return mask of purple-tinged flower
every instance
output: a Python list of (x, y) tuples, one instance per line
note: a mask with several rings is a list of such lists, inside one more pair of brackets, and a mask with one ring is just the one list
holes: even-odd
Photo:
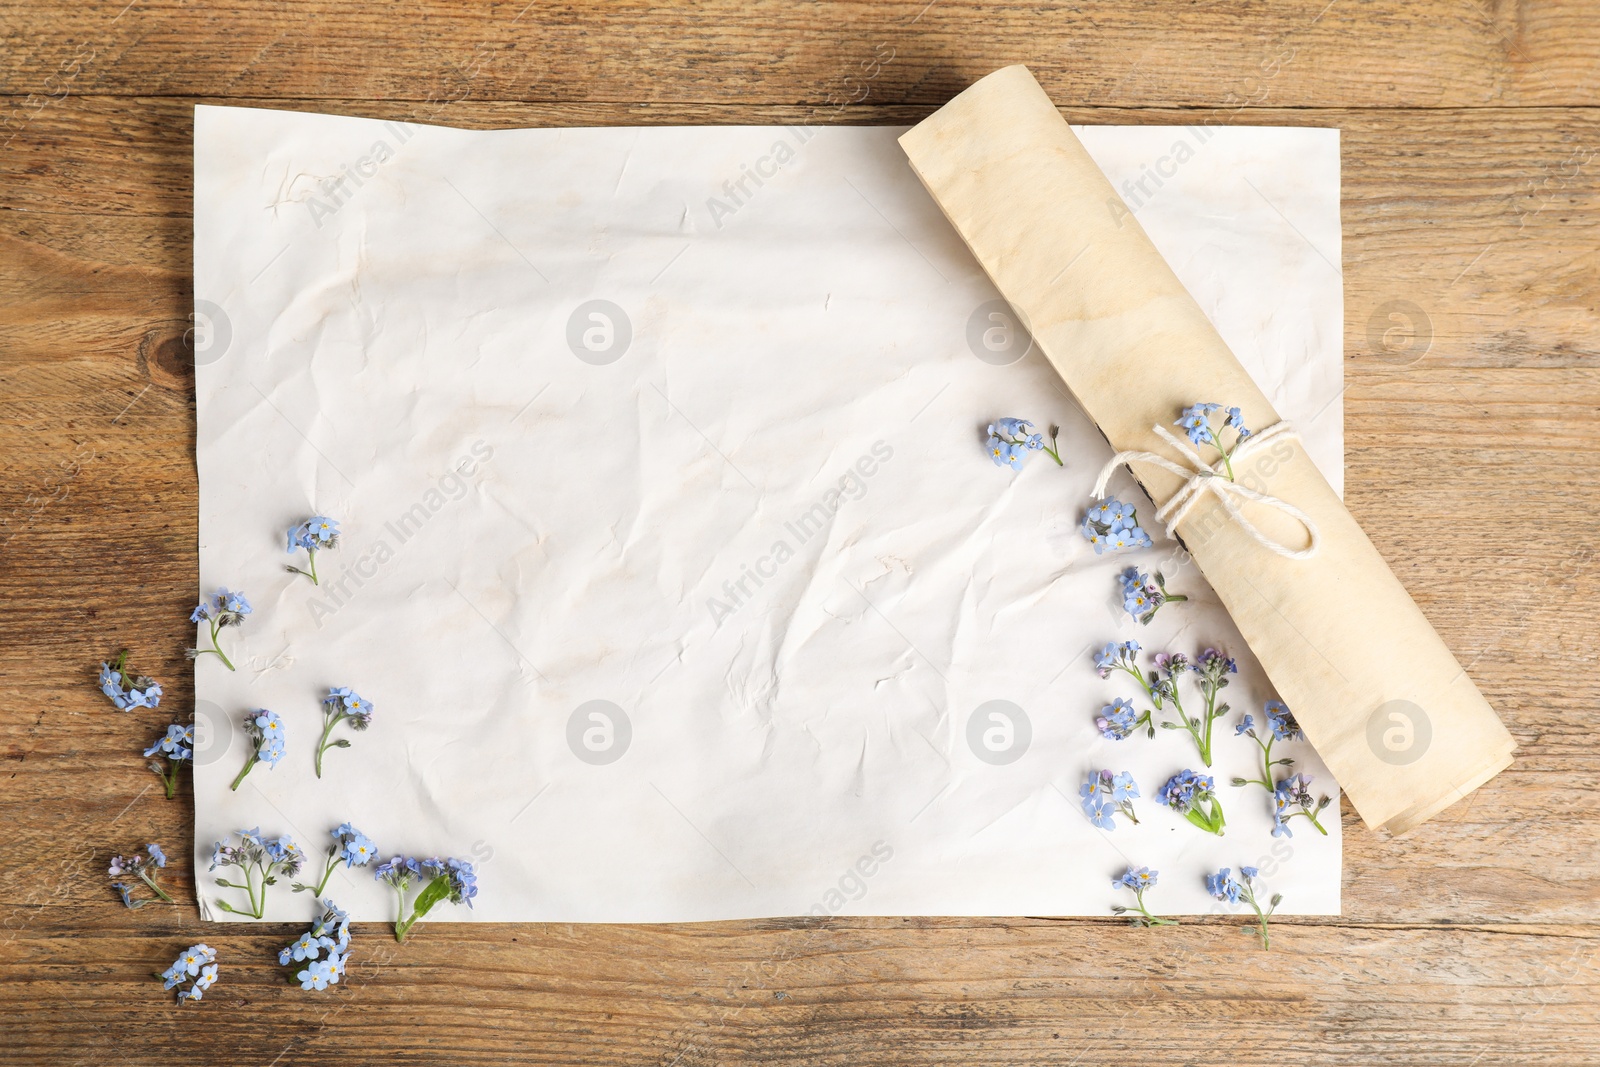
[(111, 884), (128, 908), (135, 909), (156, 901), (149, 899), (133, 899), (132, 890), (138, 887), (123, 880), (130, 876), (136, 878), (163, 902), (170, 904), (176, 903), (157, 882), (158, 872), (166, 867), (168, 859), (160, 844), (151, 843), (146, 845), (145, 853), (135, 852), (126, 858), (121, 855), (113, 856), (108, 866), (108, 876), (113, 880)]
[(1095, 721), (1098, 731), (1106, 738), (1112, 740), (1122, 740), (1132, 735), (1139, 725), (1141, 720), (1131, 702), (1123, 698), (1114, 698), (1111, 704), (1104, 706)]
[[(260, 919), (264, 916), (266, 889), (277, 882), (278, 875), (291, 876), (298, 872), (305, 856), (288, 835), (268, 840), (256, 829), (240, 830), (215, 846), (210, 868), (237, 866), (245, 879), (242, 883), (216, 878), (217, 885), (248, 892), (249, 909), (237, 908), (222, 899), (215, 902), (222, 911)], [(237, 844), (233, 843), (232, 836), (239, 839)]]
[(1221, 836), (1225, 833), (1225, 821), (1220, 803), (1214, 792), (1214, 780), (1209, 776), (1198, 774), (1186, 768), (1168, 780), (1158, 792), (1156, 799), (1162, 804), (1169, 807), (1202, 830)]

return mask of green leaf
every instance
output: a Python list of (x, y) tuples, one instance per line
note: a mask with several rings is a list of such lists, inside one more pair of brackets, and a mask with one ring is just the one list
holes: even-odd
[(448, 877), (440, 876), (433, 879), (422, 891), (417, 898), (413, 909), (415, 919), (420, 919), (436, 904), (450, 895), (450, 881)]

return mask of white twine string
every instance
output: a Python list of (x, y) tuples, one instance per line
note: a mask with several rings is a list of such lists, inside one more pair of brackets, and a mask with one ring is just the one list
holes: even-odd
[[(1219, 469), (1225, 461), (1208, 466), (1190, 445), (1159, 424), (1152, 429), (1183, 456), (1188, 465), (1183, 466), (1159, 454), (1141, 451), (1119, 451), (1101, 470), (1094, 489), (1094, 499), (1104, 500), (1109, 477), (1119, 467), (1134, 461), (1153, 464), (1185, 478), (1185, 483), (1155, 514), (1170, 538), (1175, 538), (1175, 528), (1202, 497), (1209, 493), (1218, 498), (1231, 518), (1259, 544), (1282, 556), (1292, 559), (1307, 559), (1316, 555), (1320, 545), (1319, 533), (1312, 519), (1301, 510), (1285, 501), (1235, 482)], [(1235, 497), (1254, 502), (1279, 510), (1300, 522), (1309, 536), (1309, 544), (1305, 549), (1295, 550), (1266, 536), (1243, 515)], [(1245, 460), (1266, 443), (1276, 439), (1299, 440), (1298, 435), (1288, 423), (1280, 422), (1247, 438), (1237, 446), (1229, 458), (1233, 461)]]

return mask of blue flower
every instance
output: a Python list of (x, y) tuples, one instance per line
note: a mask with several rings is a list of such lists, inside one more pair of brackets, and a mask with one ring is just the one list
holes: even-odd
[(1292, 713), (1284, 702), (1278, 700), (1268, 701), (1265, 707), (1267, 718), (1275, 740), (1290, 741), (1297, 741), (1305, 739), (1303, 733)]
[(303, 854), (293, 840), (286, 834), (274, 840), (265, 841), (262, 845), (267, 856), (280, 870), (289, 875), (295, 874), (303, 863)]
[(1015, 470), (1021, 470), (1022, 449), (1017, 445), (995, 436), (991, 435), (988, 439), (986, 445), (992, 460), (998, 466), (1007, 466)]
[(316, 958), (322, 948), (332, 946), (334, 942), (330, 938), (313, 936), (309, 931), (300, 936), (297, 940), (283, 950), (289, 954), (289, 958), (295, 961), (302, 961)]
[[(1089, 509), (1079, 532), (1092, 543), (1098, 555), (1107, 550), (1119, 550), (1127, 548), (1149, 547), (1153, 542), (1147, 532), (1138, 526), (1136, 506), (1110, 498)], [(1120, 577), (1125, 591), (1127, 587), (1127, 577)]]
[(1138, 716), (1131, 702), (1123, 698), (1114, 698), (1112, 703), (1103, 707), (1100, 715), (1096, 719), (1096, 727), (1103, 736), (1112, 740), (1120, 740), (1125, 739), (1132, 734), (1137, 725)]
[(194, 977), (199, 975), (202, 967), (215, 960), (215, 952), (203, 943), (189, 947), (175, 962), (170, 972), (181, 977)]
[(1217, 899), (1232, 904), (1238, 904), (1244, 887), (1230, 876), (1230, 868), (1223, 867), (1214, 875), (1207, 875), (1205, 879), (1208, 892)]
[(252, 613), (252, 607), (244, 595), (239, 592), (232, 592), (223, 588), (218, 590), (217, 599), (225, 614), (244, 616)]
[[(1028, 451), (1045, 451), (1060, 464), (1060, 457), (1056, 449), (1044, 444), (1042, 434), (1037, 433), (1030, 421), (1014, 418), (1001, 418), (988, 425), (986, 447), (993, 462), (998, 466), (1007, 466), (1019, 471)], [(1055, 438), (1056, 431), (1052, 429), (1052, 442)]]
[(124, 649), (113, 663), (102, 663), (97, 682), (99, 689), (119, 710), (126, 711), (157, 707), (163, 694), (162, 687), (152, 678), (145, 676), (136, 676), (126, 668), (129, 653)]
[(1253, 715), (1246, 714), (1241, 722), (1236, 727), (1236, 736), (1243, 735), (1254, 728)]
[(163, 850), (159, 844), (153, 843), (149, 843), (146, 847), (147, 852), (157, 868), (164, 868), (167, 863), (167, 858)]
[(186, 650), (186, 657), (191, 660), (198, 660), (202, 655), (211, 654), (217, 656), (230, 671), (236, 670), (234, 665), (220, 648), (218, 641), (220, 629), (242, 624), (244, 617), (252, 612), (252, 607), (242, 593), (230, 591), (220, 587), (210, 602), (202, 600), (189, 617), (193, 623), (205, 622), (209, 625), (211, 648), (192, 647)]
[(450, 880), (452, 902), (465, 903), (471, 908), (473, 899), (478, 893), (476, 874), (474, 866), (471, 862), (454, 858), (445, 861), (446, 873)]
[(1248, 882), (1259, 876), (1260, 871), (1256, 868), (1248, 866), (1242, 866), (1240, 869), (1241, 876)]
[(123, 903), (130, 909), (135, 909), (145, 902), (135, 902), (131, 897), (130, 887), (124, 883), (120, 882), (113, 882), (112, 886), (120, 895)]
[(336, 983), (338, 979), (338, 972), (334, 963), (330, 960), (319, 960), (312, 963), (295, 977), (300, 981), (302, 990), (325, 990), (330, 983)]
[(1186, 814), (1214, 795), (1214, 780), (1210, 776), (1198, 774), (1186, 768), (1172, 777), (1163, 786), (1157, 796), (1158, 802), (1172, 808), (1181, 814)]
[(1107, 830), (1115, 830), (1113, 815), (1114, 809), (1102, 803), (1096, 803), (1084, 802), (1084, 811), (1094, 826)]
[(176, 761), (187, 760), (192, 757), (193, 725), (174, 723), (169, 725), (165, 733), (143, 752), (144, 757), (152, 757), (159, 752)]
[(1153, 871), (1145, 867), (1129, 867), (1122, 876), (1112, 881), (1113, 886), (1120, 886), (1139, 892), (1154, 887), (1157, 883), (1159, 871)]
[(339, 535), (339, 521), (323, 516), (315, 516), (307, 521), (306, 525), (312, 537), (318, 545), (327, 546), (336, 541)]
[(1107, 678), (1114, 669), (1136, 670), (1135, 657), (1141, 648), (1138, 642), (1130, 640), (1119, 643), (1107, 643), (1095, 656), (1095, 667), (1101, 678)]
[(1226, 411), (1225, 425), (1235, 430), (1240, 440), (1247, 438), (1251, 435), (1252, 431), (1245, 426), (1240, 407), (1228, 407)]
[(347, 868), (358, 865), (365, 866), (376, 857), (376, 848), (374, 842), (350, 824), (344, 823), (332, 833), (340, 856), (345, 860)]
[(1209, 403), (1198, 403), (1184, 409), (1174, 424), (1184, 429), (1193, 444), (1215, 443), (1216, 440), (1209, 423), (1210, 414), (1220, 409), (1220, 405)]
[(1130, 772), (1124, 772), (1117, 773), (1112, 779), (1111, 788), (1112, 801), (1119, 803), (1131, 800), (1140, 796), (1135, 782)]

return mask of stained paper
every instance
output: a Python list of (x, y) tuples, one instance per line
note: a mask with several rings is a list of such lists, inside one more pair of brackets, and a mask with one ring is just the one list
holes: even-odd
[[(1255, 864), (1289, 914), (1339, 911), (1339, 807), (1274, 839), (1268, 793), (1227, 783), (1256, 773), (1256, 749), (1232, 727), (1275, 693), (1199, 571), (1175, 544), (1099, 558), (1077, 531), (1107, 445), (905, 161), (898, 128), (606, 128), (475, 132), (308, 114), (200, 106), (196, 114), (195, 207), (200, 590), (243, 589), (255, 611), (221, 638), (238, 671), (206, 655), (197, 663), (196, 856), (207, 914), (223, 920), (206, 866), (214, 842), (238, 827), (294, 836), (319, 870), (331, 828), (350, 820), (389, 854), (459, 856), (480, 866), (477, 907), (440, 906), (426, 920), (657, 922), (810, 914), (1103, 915), (1132, 897), (1110, 884), (1129, 864), (1161, 871), (1149, 904), (1168, 915), (1214, 910), (1204, 873)], [(1131, 211), (1277, 410), (1301, 426), (1307, 455), (1338, 486), (1342, 445), (1337, 131), (1104, 126), (1079, 132)], [(1186, 736), (1104, 740), (1093, 718), (1134, 683), (1097, 677), (1091, 655), (1106, 642), (1132, 638), (1154, 651), (1222, 647), (1239, 662), (1212, 769), (1229, 820), (1226, 837), (1207, 836), (1152, 799), (1165, 778), (1200, 764)], [(1065, 468), (1036, 452), (1019, 473), (993, 466), (983, 447), (986, 424), (1005, 415), (1057, 427)], [(322, 697), (331, 686), (350, 686), (375, 704), (374, 725), (312, 772)], [(1094, 828), (1079, 807), (1079, 787), (1102, 766), (1136, 776), (1140, 825)], [(1135, 563), (1191, 597), (1142, 628), (1122, 610), (1115, 574)], [(340, 548), (317, 556), (321, 586), (286, 571), (285, 530), (315, 513), (343, 522)], [(228, 788), (248, 754), (239, 718), (261, 707), (285, 721), (289, 755)], [(359, 920), (393, 919), (394, 897), (364, 869), (339, 867), (328, 893)], [(1278, 746), (1331, 797), (1339, 791), (1308, 743)], [(312, 903), (281, 884), (269, 894), (268, 920), (305, 919)], [(1114, 488), (1150, 509), (1126, 474)]]

